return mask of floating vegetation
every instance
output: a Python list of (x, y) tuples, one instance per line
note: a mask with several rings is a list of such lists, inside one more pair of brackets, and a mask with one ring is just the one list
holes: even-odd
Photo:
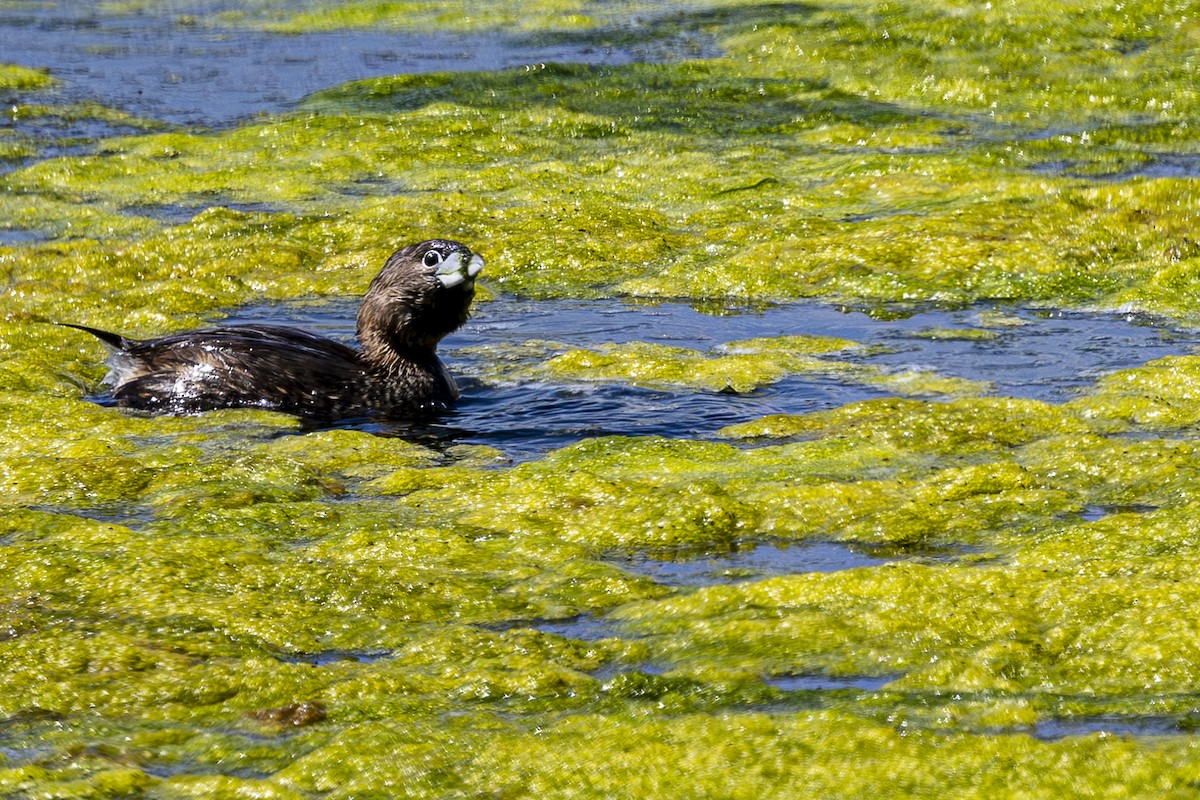
[[(547, 0), (520, 11), (504, 3), (222, 3), (222, 13), (145, 1), (99, 5), (97, 15), (167, 13), (187, 31), (286, 30), (299, 50), (313, 31), (370, 27), (459, 35), (486, 30), (531, 43), (675, 45), (668, 58), (378, 76), (323, 88), (292, 108), (211, 129), (149, 123), (112, 109), (111, 98), (50, 103), (71, 79), (52, 70), (0, 67), (0, 88), (16, 105), (0, 144), (0, 790), (6, 796), (150, 797), (749, 796), (1034, 796), (1190, 797), (1194, 792), (1200, 550), (1200, 363), (1189, 335), (1166, 331), (1199, 321), (1193, 12), (1150, 3), (948, 2), (618, 4)], [(250, 411), (154, 418), (90, 402), (103, 370), (96, 344), (49, 321), (91, 324), (142, 337), (204, 323), (254, 303), (355, 297), (395, 245), (435, 234), (470, 242), (489, 258), (479, 326), (511, 326), (519, 303), (616, 315), (624, 300), (668, 304), (659, 320), (713, 330), (727, 317), (689, 318), (680, 307), (761, 320), (730, 337), (592, 328), (469, 344), (460, 355), (472, 381), (462, 414), (422, 428), (375, 424), (315, 431), (284, 415)], [(1045, 330), (1029, 309), (1064, 309), (1114, 325), (1113, 311), (1161, 332), (1088, 369), (1022, 372), (1036, 387), (1005, 384), (1001, 368), (955, 370), (921, 363), (925, 352), (1025, 357), (1016, 345)], [(892, 322), (931, 308), (962, 310), (950, 323), (894, 325), (880, 342), (857, 316), (835, 319), (858, 332), (769, 325), (838, 302)], [(839, 388), (808, 407), (769, 404), (805, 380)], [(539, 427), (537, 411), (582, 398), (583, 422)], [(504, 392), (521, 424), (479, 425)], [(728, 403), (737, 413), (693, 413), (695, 397)], [(1086, 340), (1087, 325), (1065, 326), (1061, 347)], [(593, 390), (625, 410), (584, 402)]]

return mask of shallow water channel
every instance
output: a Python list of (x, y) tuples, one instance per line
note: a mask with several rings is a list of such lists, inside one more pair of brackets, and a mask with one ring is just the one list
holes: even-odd
[[(682, 302), (645, 305), (617, 300), (551, 301), (503, 297), (476, 305), (472, 320), (442, 343), (441, 352), (462, 385), (464, 395), (458, 407), (421, 431), (366, 422), (356, 427), (379, 433), (415, 436), (431, 442), (488, 444), (518, 462), (589, 436), (637, 434), (710, 439), (724, 426), (774, 414), (800, 414), (890, 394), (892, 390), (829, 376), (795, 375), (748, 393), (647, 389), (616, 382), (491, 382), (483, 379), (491, 350), (548, 340), (574, 348), (642, 341), (705, 352), (732, 341), (765, 336), (796, 335), (843, 337), (865, 346), (835, 358), (876, 366), (886, 373), (917, 371), (989, 384), (990, 394), (1059, 403), (1071, 399), (1104, 374), (1168, 355), (1188, 352), (1200, 342), (1200, 335), (1127, 315), (1027, 309), (853, 309), (814, 302), (705, 314)], [(224, 322), (295, 325), (347, 342), (353, 339), (357, 299), (339, 299), (330, 302), (268, 305), (240, 309)]]
[[(844, 741), (854, 766), (883, 742), (903, 749), (880, 773), (944, 759), (946, 746), (983, 747), (981, 776), (1020, 758), (1003, 749), (1029, 735), (1055, 764), (1057, 740), (1076, 737), (1097, 750), (1079, 756), (1086, 774), (1106, 737), (1194, 739), (1193, 687), (1173, 677), (1120, 706), (1129, 687), (1114, 681), (1111, 707), (1086, 681), (1159, 656), (1167, 668), (1187, 659), (1190, 630), (1160, 649), (1104, 626), (1072, 633), (1075, 610), (1112, 603), (1110, 618), (1135, 631), (1178, 623), (1188, 561), (1196, 546), (1162, 498), (1193, 474), (1177, 467), (1192, 454), (1187, 433), (1130, 453), (1149, 464), (1127, 495), (1083, 480), (1104, 472), (1109, 444), (1141, 441), (1091, 430), (1063, 440), (1094, 448), (1070, 483), (1037, 485), (1024, 464), (948, 458), (942, 471), (967, 488), (928, 541), (804, 537), (766, 526), (706, 540), (701, 550), (646, 536), (619, 540), (560, 535), (577, 511), (585, 519), (588, 485), (562, 514), (528, 525), (497, 499), (483, 509), (510, 515), (493, 530), (475, 519), (457, 528), (433, 517), (466, 505), (455, 475), (463, 444), (493, 447), (502, 457), (462, 468), (461, 491), (481, 493), (496, 474), (525, 474), (530, 508), (555, 491), (554, 453), (593, 437), (637, 437), (620, 445), (684, 444), (748, 457), (761, 443), (725, 438), (723, 428), (773, 415), (800, 415), (903, 394), (902, 384), (862, 376), (931, 376), (911, 393), (932, 405), (955, 400), (954, 392), (1063, 404), (1087, 392), (1105, 375), (1196, 349), (1200, 333), (1142, 315), (1011, 305), (850, 307), (815, 301), (742, 308), (626, 299), (548, 300), (499, 293), (476, 304), (471, 320), (440, 348), (464, 393), (457, 408), (420, 425), (351, 420), (337, 427), (377, 435), (320, 434), (400, 448), (405, 439), (448, 454), (444, 462), (423, 449), (411, 472), (433, 472), (423, 500), (401, 482), (357, 493), (367, 479), (324, 482), (328, 466), (309, 451), (305, 468), (264, 475), (262, 501), (236, 484), (261, 464), (291, 466), (288, 444), (324, 443), (307, 428), (271, 427), (253, 444), (233, 433), (211, 464), (230, 464), (233, 478), (196, 470), (201, 490), (163, 480), (156, 494), (134, 487), (146, 517), (88, 515), (85, 504), (23, 508), (63, 528), (53, 537), (32, 522), (9, 544), (63, 567), (64, 586), (92, 564), (87, 593), (29, 592), (11, 602), (11, 642), (43, 700), (0, 719), (0, 795), (6, 767), (69, 771), (81, 759), (168, 779), (216, 776), (264, 781), (315, 754), (291, 779), (314, 797), (375, 768), (390, 783), (397, 765), (428, 765), (430, 797), (486, 794), (441, 781), (461, 768), (462, 741), (488, 754), (487, 729), (516, 756), (534, 751), (544, 730), (562, 725), (570, 747), (602, 741), (639, 776), (645, 772), (636, 737), (661, 746), (666, 726), (678, 725), (678, 751), (694, 754), (697, 730), (712, 730), (711, 753), (758, 727), (729, 763), (777, 745), (789, 724), (822, 774), (839, 770), (820, 761)], [(17, 170), (41, 159), (91, 153), (105, 137), (162, 129), (219, 130), (294, 108), (306, 95), (352, 80), (399, 73), (504, 69), (546, 61), (608, 65), (718, 54), (702, 30), (624, 41), (495, 33), (316, 32), (292, 35), (211, 27), (206, 17), (237, 3), (98, 4), (0, 1), (0, 61), (47, 68), (59, 82), (28, 102), (116, 111), (11, 118), (0, 124), (36, 142), (36, 155), (12, 157), (0, 170)], [(730, 342), (787, 336), (835, 337), (855, 344), (820, 357), (864, 370), (794, 370), (745, 390), (716, 390), (536, 369), (556, 353), (643, 343), (718, 358)], [(352, 342), (358, 298), (340, 297), (229, 308), (217, 324), (285, 324)], [(907, 519), (935, 512), (942, 475), (914, 469), (889, 490)], [(961, 673), (936, 674), (938, 626), (961, 612)], [(1195, 177), (1195, 158), (1169, 155), (1105, 180)], [(327, 702), (306, 731), (255, 727), (314, 698)], [(190, 221), (199, 207), (167, 204), (130, 208), (164, 226)], [(1128, 528), (1132, 558), (1154, 563), (1132, 580), (1108, 549)], [(157, 588), (182, 611), (160, 620), (157, 607), (127, 614), (126, 599), (152, 597)], [(73, 657), (35, 648), (38, 635), (72, 627)], [(699, 493), (719, 517), (730, 481), (721, 468)], [(1032, 521), (1003, 546), (974, 548), (1026, 511)], [(126, 749), (126, 723), (136, 734), (176, 725), (185, 733)], [(615, 479), (600, 524), (632, 510), (619, 504), (633, 482)], [(0, 232), (0, 245), (40, 248), (53, 233)], [(127, 707), (95, 705), (110, 680), (126, 680)], [(61, 467), (53, 441), (35, 455), (49, 485)], [(646, 479), (647, 516), (689, 501), (659, 495)], [(93, 457), (115, 464), (126, 452), (93, 454), (71, 441), (77, 472)], [(997, 520), (958, 540), (950, 523), (974, 516)], [(41, 687), (43, 666), (57, 657), (63, 689)], [(845, 521), (890, 512), (849, 499)], [(92, 653), (107, 634), (122, 648), (110, 663)], [(1049, 678), (1022, 683), (1021, 667), (1036, 657)], [(308, 513), (318, 535), (282, 536)], [(830, 479), (840, 491), (859, 478), (853, 463)], [(718, 668), (701, 664), (707, 650), (729, 641)], [(651, 704), (672, 693), (687, 700), (670, 714)], [(776, 469), (781, 496), (791, 472), (805, 454)], [(751, 660), (738, 649), (758, 638), (770, 644)], [(207, 432), (178, 433), (179, 453)], [(497, 765), (478, 757), (489, 792)], [(242, 448), (257, 448), (258, 463), (236, 464)], [(1024, 573), (1004, 574), (1019, 545)], [(744, 485), (737, 503), (767, 505)], [(1075, 468), (1042, 456), (1046, 473)], [(805, 661), (790, 656), (822, 634)], [(614, 719), (637, 733), (612, 736)], [(1062, 650), (1042, 657), (1051, 633)], [(293, 494), (292, 474), (312, 480)], [(75, 522), (93, 539), (74, 541)], [(916, 796), (950, 793), (921, 785)], [(1059, 669), (1075, 657), (1079, 676)], [(468, 242), (491, 258), (487, 240)], [(160, 441), (162, 458), (182, 459)], [(273, 502), (279, 514), (252, 515)]]
[[(66, 100), (99, 102), (134, 115), (175, 125), (225, 127), (256, 115), (285, 111), (309, 93), (349, 81), (381, 75), (451, 70), (493, 70), (549, 61), (622, 65), (649, 55), (641, 50), (580, 44), (542, 44), (498, 32), (467, 35), (360, 31), (311, 32), (300, 36), (189, 24), (169, 8), (128, 15), (112, 15), (90, 3), (29, 4), (0, 8), (0, 38), (5, 62), (48, 68), (66, 83), (61, 92)], [(221, 11), (222, 3), (197, 4)]]

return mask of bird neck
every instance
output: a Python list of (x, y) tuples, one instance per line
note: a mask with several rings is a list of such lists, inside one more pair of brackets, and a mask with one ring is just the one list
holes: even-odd
[(359, 336), (363, 349), (363, 360), (375, 370), (384, 372), (405, 371), (405, 367), (414, 366), (427, 368), (431, 365), (439, 363), (436, 353), (435, 343), (399, 340), (385, 336), (378, 332), (369, 332)]

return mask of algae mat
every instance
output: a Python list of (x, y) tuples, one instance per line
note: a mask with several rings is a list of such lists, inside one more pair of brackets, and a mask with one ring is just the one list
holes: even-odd
[[(158, 15), (172, 27), (235, 43), (239, 32), (297, 38), (358, 26), (443, 37), (500, 34), (511, 47), (627, 48), (628, 62), (385, 75), (322, 89), (290, 109), (206, 128), (151, 117), (116, 96), (81, 97), (51, 63), (0, 68), (10, 121), (0, 131), (3, 316), (0, 320), (0, 793), (16, 797), (392, 797), (1193, 796), (1197, 785), (1198, 629), (1200, 361), (1183, 351), (1095, 377), (1081, 393), (1047, 402), (932, 373), (906, 379), (862, 368), (862, 341), (788, 331), (734, 339), (709, 349), (636, 340), (475, 348), (477, 392), (524, 383), (646, 385), (665, 395), (713, 392), (749, 396), (792, 375), (873, 387), (876, 396), (807, 413), (769, 414), (695, 436), (584, 436), (516, 464), (486, 444), (302, 427), (289, 417), (246, 411), (151, 419), (88, 402), (102, 373), (95, 344), (42, 320), (71, 320), (143, 335), (181, 329), (253, 302), (356, 295), (392, 246), (433, 233), (464, 239), (489, 256), (488, 289), (530, 301), (683, 300), (708, 313), (811, 298), (895, 312), (913, 304), (992, 305), (972, 334), (932, 329), (926, 335), (1001, 339), (1014, 305), (1136, 312), (1196, 324), (1197, 8), (1189, 3), (641, 3), (538, 2), (519, 15), (500, 3), (97, 4), (99, 20)], [(798, 553), (786, 570), (759, 569), (745, 552)], [(666, 565), (713, 562), (703, 579), (675, 580)], [(803, 553), (847, 552), (836, 568), (805, 566)], [(0, 3), (12, 18), (48, 4)]]

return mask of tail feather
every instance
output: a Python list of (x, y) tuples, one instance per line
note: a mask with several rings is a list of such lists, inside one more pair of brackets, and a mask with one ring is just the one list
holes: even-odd
[(86, 332), (94, 336), (112, 351), (117, 352), (127, 349), (132, 341), (118, 334), (103, 330), (87, 326), (76, 324), (55, 322), (59, 326), (72, 328)]

